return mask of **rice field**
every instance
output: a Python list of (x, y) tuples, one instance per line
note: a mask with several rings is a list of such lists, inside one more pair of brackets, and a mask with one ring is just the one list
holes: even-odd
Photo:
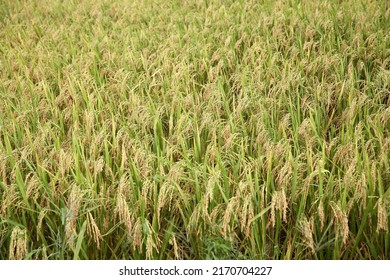
[(337, 259), (390, 259), (390, 2), (383, 0), (315, 0), (309, 1), (287, 0), (82, 0), (30, 0), (0, 0), (0, 259)]

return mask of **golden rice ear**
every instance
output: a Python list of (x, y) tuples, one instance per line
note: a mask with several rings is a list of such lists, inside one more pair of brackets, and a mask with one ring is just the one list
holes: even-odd
[(238, 202), (238, 198), (236, 197), (234, 197), (230, 199), (227, 205), (223, 219), (223, 231), (222, 231), (225, 238), (227, 237), (229, 232), (230, 232), (232, 227), (230, 226), (232, 225), (231, 221), (232, 215), (237, 208)]
[(83, 200), (83, 194), (80, 189), (78, 185), (74, 184), (72, 187), (72, 189), (67, 202), (67, 211), (66, 216), (65, 231), (67, 242), (70, 248), (74, 248), (74, 240), (76, 233), (76, 223), (78, 216), (81, 204)]
[(388, 224), (388, 217), (389, 213), (388, 212), (389, 207), (386, 207), (385, 200), (384, 202), (383, 198), (379, 198), (377, 203), (378, 207), (378, 213), (377, 220), (378, 218), (377, 225), (377, 232), (381, 231), (382, 230), (388, 233), (389, 229)]
[(118, 217), (120, 222), (124, 224), (129, 239), (131, 240), (133, 231), (134, 219), (133, 214), (130, 212), (128, 204), (123, 194), (118, 194), (116, 198), (116, 204), (114, 212), (117, 217)]
[(146, 259), (153, 259), (153, 254), (155, 250), (158, 254), (159, 252), (159, 247), (161, 246), (162, 242), (159, 238), (158, 235), (153, 229), (150, 223), (146, 220), (144, 223), (144, 225), (146, 228)]
[(308, 246), (314, 255), (315, 252), (315, 248), (312, 229), (311, 224), (307, 219), (305, 216), (300, 220), (300, 226), (299, 228), (303, 236), (303, 238), (307, 246)]
[(177, 241), (175, 234), (172, 234), (172, 235), (169, 241), (169, 244), (173, 246), (174, 259), (178, 260), (179, 258), (180, 260), (179, 249)]
[(289, 160), (287, 160), (283, 165), (281, 168), (276, 168), (277, 172), (276, 176), (277, 188), (279, 190), (283, 188), (284, 187), (288, 187), (291, 185), (291, 181), (293, 174), (293, 166), (291, 161)]
[(154, 242), (152, 235), (148, 235), (146, 238), (146, 259), (150, 260), (153, 259), (153, 253), (154, 249), (157, 249), (157, 247), (155, 243)]
[(122, 195), (126, 198), (130, 197), (129, 196), (131, 187), (128, 174), (126, 173), (124, 174), (123, 174), (119, 180), (117, 191), (117, 195)]
[(38, 179), (36, 174), (33, 173), (32, 175), (31, 173), (26, 176), (29, 178), (26, 178), (27, 183), (27, 187), (26, 194), (27, 198), (32, 198), (36, 200), (38, 199), (40, 186), (39, 179)]
[(143, 227), (142, 218), (138, 218), (134, 226), (134, 236), (132, 241), (133, 243), (133, 250), (135, 250), (138, 248), (141, 253), (143, 252)]
[[(200, 220), (200, 218), (204, 216), (203, 214), (205, 210), (204, 209), (201, 204), (197, 204), (199, 205), (196, 205), (189, 218), (186, 230), (189, 234), (196, 236), (198, 236), (201, 230), (199, 226)], [(210, 215), (210, 219), (214, 218), (214, 216), (212, 215)], [(214, 208), (215, 211), (218, 208)]]
[(284, 189), (283, 189), (279, 191), (275, 191), (272, 196), (271, 207), (271, 223), (273, 227), (275, 227), (276, 221), (276, 211), (278, 211), (283, 221), (283, 222), (287, 222), (287, 213), (288, 205), (287, 200)]
[(340, 205), (338, 202), (337, 204), (331, 200), (330, 205), (333, 211), (335, 220), (336, 240), (341, 233), (342, 238), (342, 242), (344, 246), (347, 242), (349, 234), (348, 217), (345, 211), (342, 210)]
[(87, 218), (87, 234), (93, 239), (96, 244), (98, 249), (100, 249), (100, 241), (102, 240), (102, 236), (100, 230), (95, 221), (91, 213), (88, 213)]
[[(0, 151), (0, 177), (3, 184), (6, 185), (6, 175), (8, 162), (7, 158), (8, 158), (7, 154), (1, 150)], [(1, 133), (1, 129), (0, 131)]]
[(13, 205), (14, 206), (19, 204), (22, 198), (21, 198), (19, 193), (17, 189), (17, 185), (15, 184), (5, 184), (5, 190), (2, 194), (1, 198), (0, 213), (5, 216), (6, 216), (10, 208), (11, 209)]
[(25, 229), (21, 229), (20, 227), (16, 226), (12, 231), (10, 240), (9, 253), (9, 259), (14, 260), (20, 260), (24, 259), (27, 254), (27, 241), (28, 243), (27, 230)]
[(254, 212), (253, 197), (249, 196), (246, 196), (243, 201), (241, 211), (242, 215), (241, 222), (241, 229), (245, 234), (248, 237), (250, 237), (251, 231), (251, 227), (252, 219), (255, 217)]
[(96, 175), (102, 172), (105, 165), (105, 163), (103, 157), (101, 157), (96, 161), (95, 161), (93, 165), (94, 165), (93, 168), (93, 173)]

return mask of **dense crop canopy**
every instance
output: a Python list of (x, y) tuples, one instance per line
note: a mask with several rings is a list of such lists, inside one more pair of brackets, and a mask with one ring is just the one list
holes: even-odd
[(390, 205), (390, 2), (383, 0), (317, 0), (309, 1), (287, 0), (144, 0), (26, 1), (0, 0), (0, 259), (390, 259), (389, 217)]

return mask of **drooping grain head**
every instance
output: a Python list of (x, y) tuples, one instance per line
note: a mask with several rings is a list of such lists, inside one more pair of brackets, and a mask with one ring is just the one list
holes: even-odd
[(390, 207), (386, 206), (386, 204), (382, 197), (378, 201), (378, 209), (377, 220), (378, 218), (377, 225), (377, 232), (381, 231), (382, 230), (386, 232), (386, 234), (389, 230), (388, 225), (388, 221), (389, 209)]
[(132, 241), (133, 245), (133, 250), (139, 249), (142, 254), (143, 250), (143, 228), (142, 217), (138, 218), (134, 226), (134, 236)]
[(284, 189), (283, 189), (279, 191), (275, 191), (272, 196), (271, 207), (271, 223), (273, 227), (275, 227), (276, 221), (276, 211), (278, 211), (283, 221), (283, 222), (287, 222), (287, 213), (288, 205), (285, 192)]
[(100, 243), (102, 239), (102, 236), (100, 230), (95, 221), (91, 213), (88, 213), (87, 218), (87, 234), (93, 239), (96, 244), (98, 249), (100, 249)]
[(119, 194), (116, 198), (116, 204), (115, 209), (114, 211), (116, 216), (119, 217), (119, 221), (124, 224), (129, 239), (132, 239), (132, 232), (134, 223), (133, 216), (129, 209), (129, 206), (123, 194)]
[(332, 208), (335, 220), (336, 240), (341, 233), (342, 239), (343, 246), (347, 243), (349, 234), (348, 217), (346, 213), (342, 210), (341, 205), (332, 201), (330, 204), (331, 208)]
[(300, 230), (303, 235), (304, 240), (306, 245), (309, 247), (313, 254), (315, 253), (315, 246), (314, 242), (312, 229), (310, 223), (307, 219), (306, 217), (303, 217), (300, 222)]
[(12, 231), (10, 239), (9, 254), (9, 259), (14, 260), (23, 260), (26, 255), (28, 251), (27, 245), (28, 239), (27, 234), (27, 230), (25, 229), (21, 229), (20, 227), (16, 226)]
[(65, 230), (67, 242), (70, 248), (74, 248), (74, 239), (76, 235), (76, 225), (82, 201), (83, 201), (83, 194), (80, 189), (78, 185), (73, 185), (72, 189), (67, 202), (67, 210), (66, 217)]
[(232, 197), (227, 205), (223, 219), (223, 233), (225, 238), (231, 229), (231, 218), (234, 212), (237, 208), (238, 204), (238, 199), (237, 197)]

